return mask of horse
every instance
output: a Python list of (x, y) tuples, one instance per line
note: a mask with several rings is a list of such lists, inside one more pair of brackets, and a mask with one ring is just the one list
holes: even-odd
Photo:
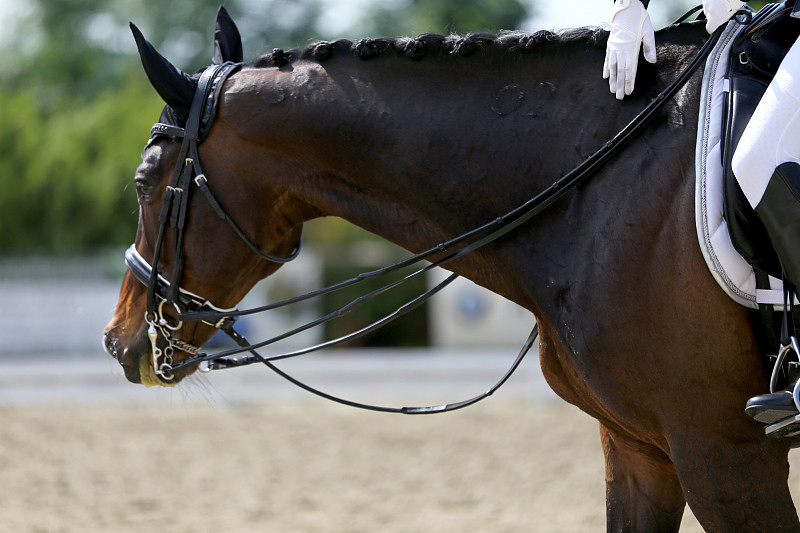
[[(278, 258), (295, 253), (305, 220), (336, 215), (416, 253), (485, 224), (538, 194), (614, 136), (687, 65), (708, 37), (701, 21), (670, 26), (657, 33), (659, 62), (641, 64), (634, 94), (618, 103), (600, 76), (608, 31), (594, 28), (527, 34), (516, 32), (323, 42), (288, 51), (278, 49), (240, 67), (223, 82), (214, 121), (198, 150), (207, 184), (253, 245)], [(560, 397), (598, 420), (606, 467), (607, 531), (678, 531), (686, 504), (707, 531), (800, 531), (800, 523), (788, 489), (788, 440), (767, 438), (762, 427), (743, 413), (748, 397), (767, 391), (768, 383), (747, 310), (725, 295), (708, 270), (698, 245), (694, 221), (695, 159), (700, 83), (697, 73), (628, 147), (534, 219), (497, 240), (447, 264), (447, 268), (532, 311), (538, 323), (540, 364), (548, 384)], [(212, 206), (197, 193), (187, 202), (181, 287), (222, 307), (232, 307), (259, 281), (282, 265), (259, 257), (219, 219)], [(133, 383), (164, 384), (152, 371), (153, 343), (148, 341), (146, 286), (127, 271), (114, 316), (104, 331), (104, 345)], [(143, 258), (154, 258), (160, 206), (181, 149), (181, 141), (158, 135), (148, 143), (134, 177), (140, 209), (135, 247)], [(162, 117), (185, 122), (197, 83), (139, 39), (141, 57), (155, 87), (167, 103)], [(235, 26), (218, 24), (216, 51), (224, 59), (239, 60), (241, 45)], [(176, 262), (175, 231), (168, 228), (154, 268), (168, 274)], [(179, 329), (180, 340), (199, 346), (216, 331), (213, 325), (192, 322)], [(192, 366), (175, 374), (175, 383), (195, 370)], [(191, 355), (176, 348), (175, 360), (187, 360)]]

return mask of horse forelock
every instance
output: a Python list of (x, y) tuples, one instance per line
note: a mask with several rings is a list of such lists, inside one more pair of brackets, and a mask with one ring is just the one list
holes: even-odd
[(476, 32), (463, 35), (451, 34), (446, 36), (432, 33), (422, 34), (416, 37), (406, 37), (396, 38), (388, 37), (366, 38), (355, 41), (344, 39), (312, 43), (303, 49), (284, 50), (277, 48), (254, 61), (250, 66), (257, 68), (279, 67), (300, 60), (324, 61), (336, 56), (353, 56), (366, 60), (388, 54), (417, 61), (429, 56), (439, 56), (450, 55), (467, 57), (479, 52), (487, 54), (530, 53), (539, 51), (548, 46), (569, 43), (581, 43), (589, 46), (604, 47), (608, 37), (608, 30), (596, 27), (584, 27), (555, 32), (544, 30), (531, 33), (520, 31), (504, 31), (497, 34)]

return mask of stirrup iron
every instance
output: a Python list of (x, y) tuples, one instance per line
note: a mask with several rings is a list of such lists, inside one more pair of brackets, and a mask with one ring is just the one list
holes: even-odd
[[(789, 353), (793, 351), (798, 361), (800, 361), (800, 346), (796, 337), (792, 335), (788, 340), (787, 344), (782, 345), (781, 349), (776, 358), (772, 371), (770, 381), (770, 393), (775, 393), (781, 390), (778, 385), (778, 379), (786, 357)], [(798, 401), (798, 388), (796, 383), (794, 391), (795, 402), (800, 412), (800, 401)], [(787, 366), (792, 364), (792, 362), (787, 362)]]

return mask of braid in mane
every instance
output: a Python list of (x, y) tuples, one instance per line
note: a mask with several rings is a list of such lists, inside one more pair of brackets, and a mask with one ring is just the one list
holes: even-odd
[(271, 55), (272, 61), (275, 65), (279, 67), (283, 66), (289, 62), (291, 56), (284, 51), (283, 49), (279, 48), (274, 48)]
[(470, 33), (463, 37), (455, 35), (451, 36), (451, 40), (447, 42), (453, 43), (450, 53), (467, 57), (472, 55), (483, 47), (488, 47), (495, 43), (497, 35), (486, 33)]
[(425, 41), (420, 37), (415, 38), (408, 38), (404, 44), (397, 43), (402, 46), (403, 52), (405, 56), (415, 61), (419, 61), (426, 55), (428, 47)]
[(324, 41), (311, 45), (310, 51), (310, 55), (315, 59), (320, 62), (328, 59), (333, 56), (334, 51), (334, 47), (331, 43), (326, 41)]
[(362, 60), (368, 60), (377, 57), (387, 50), (393, 47), (396, 39), (390, 38), (379, 38), (375, 39), (361, 39), (354, 44), (352, 48), (353, 53)]

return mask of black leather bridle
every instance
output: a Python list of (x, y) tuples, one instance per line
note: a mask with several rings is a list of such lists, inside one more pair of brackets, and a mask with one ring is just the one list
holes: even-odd
[[(222, 207), (211, 190), (201, 168), (197, 147), (206, 137), (215, 117), (218, 98), (225, 80), (239, 68), (238, 64), (228, 62), (208, 67), (200, 75), (185, 127), (159, 122), (152, 127), (150, 143), (159, 137), (167, 137), (182, 140), (173, 177), (166, 188), (159, 219), (159, 228), (155, 242), (152, 263), (148, 264), (133, 245), (126, 251), (125, 261), (132, 274), (147, 286), (147, 308), (145, 319), (148, 325), (148, 335), (153, 352), (153, 371), (161, 380), (168, 381), (174, 379), (172, 355), (176, 349), (197, 356), (200, 349), (176, 337), (176, 333), (184, 323), (179, 317), (175, 325), (164, 311), (165, 306), (174, 310), (177, 316), (186, 311), (204, 311), (218, 313), (229, 313), (236, 310), (219, 308), (207, 300), (179, 287), (184, 267), (183, 246), (187, 210), (192, 182), (198, 187), (217, 215), (226, 222), (251, 250), (267, 260), (283, 263), (293, 260), (300, 253), (301, 244), (289, 257), (277, 257), (262, 251), (254, 245)], [(158, 273), (157, 267), (168, 225), (175, 231), (174, 266), (170, 282)], [(227, 330), (230, 320), (221, 318), (210, 325)]]
[[(293, 260), (300, 252), (300, 242), (289, 257), (276, 257), (262, 251), (249, 240), (215, 198), (202, 171), (196, 147), (205, 139), (216, 112), (217, 99), (224, 82), (239, 66), (231, 63), (210, 67), (201, 74), (185, 128), (159, 123), (151, 129), (151, 141), (161, 135), (183, 140), (173, 177), (166, 191), (159, 220), (160, 224), (152, 261), (149, 265), (132, 244), (125, 255), (125, 262), (134, 276), (147, 286), (147, 311), (145, 316), (153, 352), (152, 361), (154, 373), (165, 382), (174, 379), (174, 372), (185, 367), (207, 363), (205, 371), (261, 363), (301, 388), (327, 399), (350, 406), (376, 411), (409, 414), (426, 414), (450, 411), (471, 405), (491, 395), (511, 376), (533, 344), (538, 332), (536, 324), (508, 371), (495, 385), (482, 394), (462, 402), (430, 407), (382, 407), (350, 401), (327, 394), (299, 381), (277, 368), (272, 362), (339, 344), (365, 334), (419, 306), (459, 276), (453, 274), (432, 289), (402, 306), (386, 317), (352, 334), (298, 351), (267, 357), (261, 356), (256, 350), (336, 318), (410, 279), (456, 259), (502, 237), (533, 218), (595, 172), (640, 133), (704, 62), (722, 33), (722, 27), (707, 41), (681, 74), (622, 130), (589, 158), (538, 195), (506, 214), (480, 227), (400, 262), (300, 296), (249, 310), (220, 309), (205, 299), (179, 287), (183, 267), (182, 248), (186, 210), (192, 181), (200, 189), (219, 217), (226, 221), (249, 248), (266, 260), (283, 263)], [(436, 257), (440, 258), (398, 281), (392, 282), (353, 301), (337, 311), (261, 343), (251, 344), (232, 327), (236, 317), (275, 309), (306, 300)], [(173, 337), (183, 322), (202, 322), (224, 331), (241, 347), (212, 354), (200, 353), (200, 349)], [(168, 223), (175, 231), (175, 262), (171, 282), (160, 276), (156, 268)], [(189, 359), (173, 365), (172, 354), (177, 349), (193, 355)], [(162, 312), (165, 305), (176, 310), (177, 324)], [(251, 355), (240, 358), (231, 357), (246, 352)]]

